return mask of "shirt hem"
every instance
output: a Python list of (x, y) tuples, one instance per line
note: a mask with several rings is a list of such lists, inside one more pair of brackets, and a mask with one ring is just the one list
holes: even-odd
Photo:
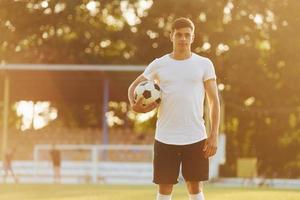
[(201, 141), (208, 138), (206, 137), (208, 136), (204, 136), (204, 137), (199, 138), (192, 140), (191, 140), (187, 142), (177, 142), (171, 141), (168, 139), (155, 137), (155, 141), (156, 140), (163, 143), (173, 145), (186, 145), (195, 143)]

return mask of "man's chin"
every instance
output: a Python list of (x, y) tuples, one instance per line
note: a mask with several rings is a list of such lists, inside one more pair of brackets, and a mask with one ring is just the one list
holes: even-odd
[(187, 47), (179, 47), (178, 50), (179, 51), (183, 52), (184, 51), (188, 51), (190, 49)]

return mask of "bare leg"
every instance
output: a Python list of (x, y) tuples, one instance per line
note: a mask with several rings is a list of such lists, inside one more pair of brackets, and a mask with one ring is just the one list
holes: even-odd
[(171, 195), (173, 187), (173, 184), (159, 184), (159, 192), (158, 192), (156, 200), (171, 200)]
[(4, 168), (4, 174), (3, 181), (5, 184), (6, 181), (7, 176), (8, 178), (8, 169), (6, 168)]
[(61, 177), (60, 172), (60, 168), (58, 167), (54, 167), (54, 179), (55, 183), (60, 183), (60, 179)]
[(15, 174), (14, 173), (12, 168), (8, 169), (10, 170), (11, 174), (14, 179), (15, 183), (18, 183), (18, 180)]
[(172, 193), (173, 185), (174, 184), (159, 184), (159, 193), (165, 195), (170, 195)]
[(206, 199), (204, 197), (203, 190), (203, 186), (202, 182), (193, 182), (187, 181), (186, 183), (189, 194), (189, 199), (192, 200), (202, 200)]
[(203, 191), (203, 186), (202, 182), (193, 182), (187, 181), (186, 183), (189, 194), (197, 194), (202, 191)]

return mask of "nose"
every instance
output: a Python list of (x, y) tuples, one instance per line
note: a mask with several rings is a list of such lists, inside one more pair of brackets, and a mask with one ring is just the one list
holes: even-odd
[(182, 35), (184, 36), (181, 36), (181, 40), (185, 41), (187, 39), (186, 36)]

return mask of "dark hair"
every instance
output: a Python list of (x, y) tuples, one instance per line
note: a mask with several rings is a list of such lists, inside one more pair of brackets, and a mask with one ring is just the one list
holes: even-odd
[(172, 24), (171, 29), (172, 33), (175, 29), (186, 28), (191, 28), (193, 32), (195, 28), (195, 27), (193, 22), (188, 18), (183, 17), (179, 17), (181, 18), (177, 18)]

